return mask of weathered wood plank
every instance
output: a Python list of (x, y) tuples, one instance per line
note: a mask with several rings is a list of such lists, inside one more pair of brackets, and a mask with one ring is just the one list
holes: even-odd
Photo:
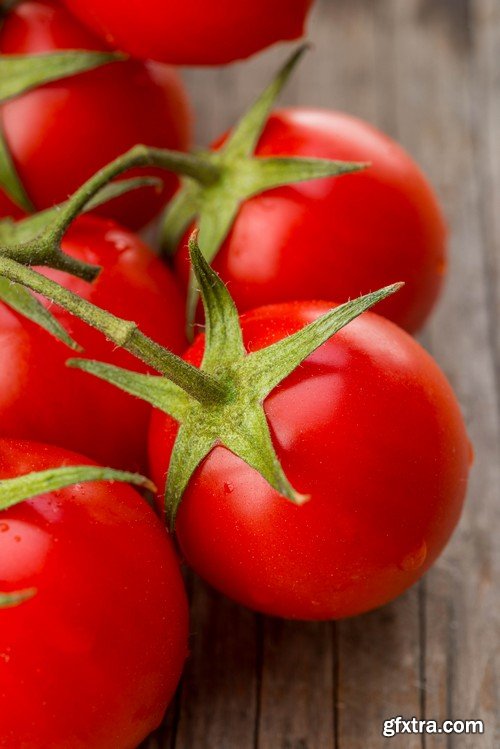
[(335, 715), (333, 683), (335, 671), (333, 629), (331, 623), (309, 623), (289, 622), (276, 619), (264, 619), (263, 663), (259, 713), (258, 744), (259, 749), (335, 749)]
[[(478, 108), (479, 94), (489, 83), (474, 76), (473, 62), (478, 50), (475, 5), (464, 0), (457, 2), (413, 0), (403, 3), (393, 0), (397, 71), (396, 91), (398, 135), (425, 167), (443, 198), (452, 230), (450, 276), (444, 300), (429, 329), (430, 348), (447, 373), (460, 398), (477, 455), (465, 514), (451, 545), (427, 579), (426, 624), (426, 681), (425, 710), (427, 717), (439, 719), (484, 719), (487, 733), (482, 737), (468, 736), (428, 739), (428, 746), (497, 748), (500, 709), (498, 688), (500, 625), (498, 606), (499, 556), (490, 532), (499, 521), (498, 487), (500, 483), (498, 413), (494, 363), (490, 345), (489, 299), (481, 208), (485, 199), (484, 167), (490, 162), (486, 151), (480, 152), (477, 145), (485, 124), (483, 110)], [(498, 13), (495, 28), (500, 32)]]
[(199, 580), (194, 580), (192, 588), (191, 617), (191, 652), (183, 680), (180, 709), (175, 743), (176, 749), (254, 749), (254, 735), (256, 722), (258, 633), (256, 616), (219, 595)]
[[(416, 589), (386, 609), (352, 621), (340, 622), (337, 627), (336, 707), (336, 746), (340, 749), (363, 749), (380, 746), (392, 740), (381, 738), (382, 721), (393, 715), (420, 715), (420, 662), (419, 597)], [(298, 103), (345, 110), (364, 118), (392, 133), (395, 129), (390, 105), (393, 73), (385, 3), (360, 0), (339, 2), (323, 2), (313, 28), (314, 51), (299, 72)], [(421, 745), (419, 737), (406, 737), (406, 749), (418, 749)]]

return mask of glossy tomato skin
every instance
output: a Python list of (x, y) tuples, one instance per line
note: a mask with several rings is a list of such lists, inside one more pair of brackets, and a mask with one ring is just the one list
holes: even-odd
[[(412, 333), (422, 327), (439, 295), (446, 267), (446, 227), (435, 193), (416, 164), (400, 146), (367, 123), (339, 112), (302, 109), (280, 110), (271, 116), (257, 149), (259, 156), (288, 155), (368, 162), (372, 165), (362, 173), (295, 185), (266, 192), (246, 202), (240, 211), (232, 231), (212, 264), (229, 286), (240, 312), (271, 303), (304, 299), (329, 299), (342, 300), (355, 297), (397, 281), (405, 281), (403, 290), (379, 304), (378, 311)], [(177, 260), (180, 275), (187, 280), (188, 263), (185, 239)]]
[[(186, 150), (190, 137), (190, 112), (182, 85), (174, 69), (155, 63), (143, 63), (129, 60), (112, 64), (37, 88), (3, 105), (0, 111), (5, 135), (15, 165), (28, 195), (38, 210), (64, 200), (97, 170), (138, 143), (159, 147)], [(0, 31), (0, 52), (6, 54), (31, 54), (71, 49), (90, 50), (107, 50), (106, 44), (79, 25), (65, 9), (51, 0), (27, 0), (12, 10)], [(162, 170), (149, 169), (127, 172), (127, 177), (142, 173), (164, 179), (164, 189), (144, 188), (119, 198), (98, 210), (103, 215), (110, 216), (133, 228), (141, 227), (158, 212), (176, 188), (177, 180)], [(5, 199), (0, 197), (0, 215), (10, 215)]]
[[(460, 410), (448, 382), (431, 357), (404, 331), (376, 314), (364, 314), (323, 345), (266, 399), (265, 407), (278, 457), (295, 489), (311, 498), (300, 507), (279, 496), (258, 473), (222, 446), (217, 446), (194, 473), (179, 509), (176, 526), (177, 538), (187, 563), (216, 588), (242, 604), (266, 614), (305, 620), (336, 619), (356, 615), (387, 603), (413, 584), (432, 564), (445, 545), (458, 520), (464, 499), (470, 459), (470, 448)], [(270, 306), (243, 315), (242, 328), (247, 349), (253, 352), (299, 329), (332, 307), (326, 303), (308, 302)], [(177, 428), (173, 419), (154, 411), (150, 431), (150, 461), (155, 483), (163, 485)], [(200, 364), (204, 342), (200, 336), (186, 355), (189, 362)]]
[(116, 0), (64, 0), (65, 4), (82, 21), (111, 44), (139, 58), (184, 65), (219, 65), (245, 58), (278, 41), (296, 39), (304, 35), (304, 22), (313, 0), (238, 0), (218, 0), (212, 3), (201, 3), (197, 0), (169, 3), (164, 0), (130, 0), (126, 3)]
[[(2, 706), (1, 748), (10, 749), (134, 749), (159, 723), (176, 688), (187, 653), (188, 611), (183, 583), (173, 546), (160, 521), (139, 494), (127, 485), (105, 482), (82, 484), (33, 498), (0, 513), (0, 590), (6, 592), (36, 588), (34, 597), (15, 608), (0, 609), (0, 702)], [(86, 458), (59, 448), (24, 441), (0, 440), (0, 479), (10, 478), (32, 471), (67, 465), (92, 464)]]
[[(0, 303), (0, 436), (33, 439), (58, 444), (82, 452), (107, 465), (135, 470), (144, 468), (150, 406), (87, 374), (67, 367), (65, 362), (76, 354), (48, 333)], [(72, 256), (103, 267), (98, 279), (91, 284), (64, 273), (46, 269), (42, 272), (93, 303), (127, 320), (134, 320), (144, 333), (179, 354), (185, 347), (184, 302), (173, 276), (165, 266), (137, 236), (111, 221), (95, 217), (84, 217), (77, 220), (63, 241), (63, 250)], [(105, 340), (103, 335), (64, 311), (51, 306), (54, 314), (84, 350), (80, 356), (109, 362), (143, 372), (148, 370), (140, 361)]]

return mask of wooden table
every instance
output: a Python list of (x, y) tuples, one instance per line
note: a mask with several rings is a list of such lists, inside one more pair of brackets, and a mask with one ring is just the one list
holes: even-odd
[[(460, 399), (477, 455), (464, 516), (451, 544), (437, 565), (421, 583), (389, 607), (351, 621), (315, 624), (290, 623), (261, 617), (228, 602), (197, 580), (189, 580), (192, 605), (191, 654), (178, 698), (168, 715), (165, 728), (148, 746), (174, 749), (376, 749), (387, 746), (408, 749), (496, 749), (500, 748), (499, 655), (500, 615), (500, 446), (499, 423), (500, 340), (500, 0), (322, 0), (314, 11), (310, 36), (315, 46), (287, 89), (283, 103), (340, 108), (370, 120), (404, 144), (426, 170), (443, 200), (451, 227), (451, 275), (439, 309), (422, 338), (447, 373)], [(282, 46), (243, 64), (223, 69), (187, 71), (185, 77), (196, 105), (198, 142), (204, 144), (231, 124), (265, 84), (288, 52)], [(392, 739), (381, 737), (382, 719), (397, 715), (441, 719), (480, 718), (486, 723), (484, 736), (424, 737), (405, 734)]]

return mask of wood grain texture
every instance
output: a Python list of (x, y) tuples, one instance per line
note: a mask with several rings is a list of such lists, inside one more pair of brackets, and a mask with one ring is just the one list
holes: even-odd
[[(500, 324), (500, 0), (323, 0), (317, 3), (310, 30), (314, 46), (282, 98), (283, 103), (341, 108), (368, 119), (402, 142), (428, 173), (441, 196), (452, 229), (450, 274), (443, 300), (423, 339), (451, 380), (461, 402), (476, 455), (468, 501), (458, 532), (438, 563), (421, 584), (383, 610), (339, 624), (299, 624), (261, 618), (231, 604), (195, 580), (192, 585), (191, 656), (178, 700), (169, 712), (166, 729), (155, 738), (151, 748), (186, 749), (400, 749), (498, 749), (500, 745), (500, 546), (497, 541), (500, 525)], [(185, 71), (185, 78), (195, 104), (197, 142), (204, 146), (231, 125), (267, 82), (289, 50), (283, 44), (246, 63), (222, 69)], [(444, 719), (484, 719), (484, 736), (401, 736), (385, 740), (381, 734), (383, 719), (397, 715)]]

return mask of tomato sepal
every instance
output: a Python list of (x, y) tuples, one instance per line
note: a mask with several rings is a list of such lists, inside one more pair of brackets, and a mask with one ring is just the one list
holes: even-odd
[[(127, 56), (122, 53), (69, 50), (62, 52), (52, 53), (0, 55), (0, 103), (3, 103), (39, 86), (91, 70), (104, 65), (125, 60)], [(4, 134), (0, 131), (0, 186), (17, 206), (29, 213), (34, 212), (34, 207), (22, 183), (10, 153)]]
[(7, 101), (39, 86), (99, 67), (108, 64), (125, 60), (128, 56), (118, 52), (105, 52), (69, 50), (68, 51), (31, 54), (12, 54), (0, 55), (0, 104)]
[(156, 491), (155, 485), (147, 478), (137, 473), (133, 473), (100, 466), (85, 465), (81, 466), (66, 466), (28, 473), (14, 478), (0, 480), (0, 511), (14, 506), (28, 499), (50, 492), (56, 491), (75, 484), (97, 481), (118, 481), (132, 484), (151, 491)]
[(34, 208), (26, 192), (13, 161), (5, 139), (3, 128), (0, 123), (0, 186), (17, 206), (30, 214)]
[(36, 594), (36, 588), (30, 588), (28, 589), (11, 592), (0, 592), (0, 609), (13, 608), (18, 606), (34, 597)]
[(0, 278), (0, 300), (12, 309), (38, 325), (72, 349), (76, 351), (82, 351), (82, 347), (69, 335), (65, 329), (58, 321), (29, 290), (18, 284), (10, 282), (5, 278)]

